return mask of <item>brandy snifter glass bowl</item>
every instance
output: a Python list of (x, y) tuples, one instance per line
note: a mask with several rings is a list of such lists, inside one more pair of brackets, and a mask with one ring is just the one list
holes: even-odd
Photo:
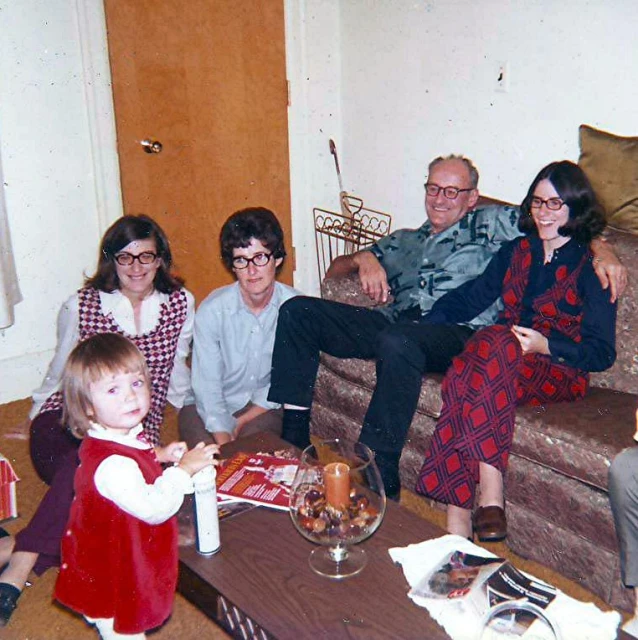
[(310, 554), (309, 563), (313, 571), (320, 575), (336, 579), (341, 579), (358, 574), (367, 563), (366, 551), (355, 546), (373, 534), (381, 524), (386, 508), (386, 498), (382, 480), (372, 451), (364, 444), (343, 439), (322, 440), (303, 451), (290, 494), (290, 516), (295, 527), (305, 538), (320, 546)]
[(523, 635), (526, 640), (563, 640), (559, 629), (548, 613), (532, 602), (523, 599), (517, 600), (504, 601), (491, 607), (485, 614), (481, 622), (479, 634), (476, 640), (519, 640)]

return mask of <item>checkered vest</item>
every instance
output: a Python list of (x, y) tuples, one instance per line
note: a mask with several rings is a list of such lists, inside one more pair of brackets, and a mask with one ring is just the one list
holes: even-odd
[[(577, 342), (581, 341), (582, 301), (578, 293), (578, 280), (584, 266), (591, 257), (590, 251), (585, 251), (583, 257), (571, 273), (564, 264), (556, 269), (556, 283), (533, 301), (534, 314), (532, 327), (547, 337), (553, 329)], [(500, 315), (499, 324), (513, 325), (519, 322), (525, 290), (529, 277), (529, 272), (532, 260), (530, 240), (524, 237), (513, 251), (510, 265), (504, 278), (502, 293), (504, 308)], [(563, 299), (576, 310), (573, 314), (558, 306)]]
[[(111, 314), (105, 315), (101, 309), (99, 290), (92, 288), (83, 288), (78, 291), (79, 319), (79, 340), (83, 341), (94, 335), (109, 332), (123, 335), (135, 343), (145, 357), (150, 373), (152, 386), (150, 410), (144, 422), (145, 436), (152, 445), (159, 445), (159, 432), (163, 417), (170, 378), (173, 368), (178, 339), (187, 315), (187, 298), (184, 290), (180, 289), (171, 293), (167, 303), (162, 304), (158, 323), (154, 329), (147, 333), (138, 336), (126, 334), (115, 321)], [(40, 410), (40, 413), (62, 409), (62, 392), (56, 392), (47, 399)]]

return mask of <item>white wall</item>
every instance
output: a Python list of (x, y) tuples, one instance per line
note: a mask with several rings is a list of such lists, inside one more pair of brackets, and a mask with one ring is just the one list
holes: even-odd
[[(299, 287), (316, 293), (316, 282), (307, 276), (316, 268), (312, 251), (300, 255), (300, 246), (313, 237), (310, 222), (312, 205), (338, 209), (336, 178), (326, 142), (331, 135), (337, 140), (345, 189), (362, 197), (368, 206), (393, 212), (394, 228), (419, 226), (424, 219), (423, 184), (428, 162), (437, 155), (460, 152), (472, 158), (480, 169), (482, 193), (519, 203), (538, 169), (556, 159), (578, 159), (578, 127), (582, 122), (622, 135), (638, 135), (638, 48), (635, 44), (635, 26), (638, 22), (638, 2), (628, 0), (377, 0), (288, 0), (303, 7), (303, 20), (295, 36), (306, 40), (303, 115), (314, 140), (292, 161), (293, 167), (303, 165), (304, 182), (296, 186), (306, 194), (306, 202), (293, 200), (293, 219), (304, 223), (295, 225)], [(495, 92), (498, 65), (508, 63), (509, 92)], [(293, 84), (293, 110), (300, 104)], [(340, 97), (340, 108), (333, 107), (335, 93)]]
[[(338, 208), (338, 183), (327, 141), (332, 137), (337, 143), (345, 189), (362, 197), (368, 206), (392, 211), (395, 227), (419, 225), (423, 219), (423, 179), (427, 162), (435, 155), (455, 152), (470, 155), (480, 168), (482, 192), (518, 202), (538, 168), (558, 158), (578, 159), (577, 125), (587, 123), (623, 135), (638, 135), (635, 113), (638, 102), (638, 53), (634, 33), (638, 18), (638, 1), (623, 0), (285, 0), (288, 72), (291, 85), (290, 132), (293, 232), (297, 261), (295, 285), (311, 294), (318, 291), (311, 207)], [(104, 62), (88, 84), (85, 79), (87, 42), (78, 33), (84, 10), (100, 14), (101, 0), (0, 0), (0, 150), (4, 166), (9, 218), (24, 301), (16, 309), (16, 324), (0, 335), (0, 402), (27, 396), (40, 381), (55, 342), (55, 316), (62, 300), (81, 284), (81, 274), (94, 266), (98, 238), (105, 222), (117, 215), (117, 199), (103, 196), (102, 177), (115, 175), (114, 136), (104, 94), (96, 105), (91, 86), (108, 90), (108, 70)], [(497, 62), (509, 63), (510, 92), (494, 92)], [(103, 57), (106, 50), (98, 33), (88, 37)], [(105, 170), (96, 159), (104, 147), (109, 147)]]
[[(101, 161), (94, 147), (102, 134), (114, 140), (108, 111), (94, 109), (93, 88), (87, 93), (84, 70), (89, 66), (96, 86), (108, 87), (108, 73), (86, 60), (89, 50), (80, 35), (78, 21), (87, 19), (87, 11), (101, 10), (101, 2), (79, 0), (78, 4), (69, 0), (0, 0), (0, 152), (3, 164), (6, 200), (17, 271), (24, 300), (16, 306), (16, 324), (0, 333), (0, 403), (27, 396), (40, 382), (53, 353), (57, 312), (63, 300), (82, 284), (82, 275), (94, 268), (101, 227), (118, 214), (116, 197), (111, 211), (105, 212), (104, 175), (95, 175)], [(112, 176), (115, 159), (111, 149), (108, 174)], [(104, 127), (94, 127), (96, 116), (104, 121)]]
[[(341, 153), (347, 188), (362, 196), (374, 208), (389, 209), (395, 214), (395, 227), (419, 225), (423, 219), (423, 181), (428, 161), (439, 154), (462, 153), (474, 159), (481, 173), (481, 189), (486, 194), (519, 202), (537, 171), (550, 161), (566, 158), (578, 160), (578, 124), (586, 123), (623, 135), (638, 135), (638, 48), (635, 43), (638, 2), (625, 0), (341, 0), (340, 4), (341, 115)], [(498, 63), (505, 61), (509, 67), (509, 93), (494, 91)], [(334, 41), (327, 32), (320, 35), (324, 44)], [(323, 157), (309, 161), (324, 166)]]
[(312, 207), (317, 206), (339, 209), (339, 186), (333, 157), (329, 150), (329, 139), (334, 139), (340, 154), (341, 136), (341, 87), (340, 22), (340, 4), (338, 0), (285, 0), (287, 74), (290, 85), (291, 105), (289, 111), (289, 137), (293, 239), (296, 255), (295, 286), (306, 293), (318, 293), (319, 283), (312, 219)]

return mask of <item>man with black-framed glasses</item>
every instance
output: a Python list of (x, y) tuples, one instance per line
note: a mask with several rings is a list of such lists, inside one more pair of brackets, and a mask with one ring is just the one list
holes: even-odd
[(237, 280), (234, 284), (215, 289), (199, 306), (195, 319), (192, 366), (192, 382), (194, 401), (186, 405), (179, 413), (180, 436), (192, 447), (199, 441), (223, 443), (258, 430), (269, 430), (279, 433), (281, 429), (281, 405), (268, 401), (271, 361), (278, 310), (281, 304), (298, 293), (293, 288), (275, 281), (285, 259), (283, 231), (274, 214), (266, 208), (249, 208), (234, 213), (224, 224), (220, 233), (221, 253), (224, 264)]
[[(360, 440), (374, 450), (388, 497), (399, 498), (399, 459), (414, 414), (424, 373), (444, 373), (476, 329), (494, 323), (497, 311), (494, 306), (465, 325), (423, 325), (418, 321), (442, 295), (480, 274), (503, 243), (518, 237), (518, 207), (493, 205), (478, 207), (478, 172), (470, 160), (461, 156), (438, 157), (430, 163), (425, 188), (425, 205), (427, 219), (421, 227), (396, 231), (365, 250), (335, 259), (326, 274), (327, 278), (357, 273), (363, 289), (379, 306), (375, 308), (358, 307), (315, 298), (299, 297), (285, 304), (280, 311), (275, 344), (269, 400), (284, 404), (283, 437), (301, 448), (309, 443), (310, 410), (320, 351), (341, 358), (376, 359), (376, 386), (363, 423)], [(612, 272), (619, 263), (612, 254), (605, 253), (604, 258), (598, 253), (598, 275), (612, 264)], [(615, 299), (616, 282), (612, 282), (612, 292)]]

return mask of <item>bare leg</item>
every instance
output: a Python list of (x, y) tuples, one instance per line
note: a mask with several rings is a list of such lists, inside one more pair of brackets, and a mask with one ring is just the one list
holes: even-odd
[(472, 514), (471, 510), (448, 504), (447, 509), (447, 529), (449, 533), (458, 535), (469, 539), (472, 535)]
[(37, 560), (39, 554), (31, 552), (19, 551), (12, 554), (8, 566), (0, 575), (0, 583), (10, 584), (22, 591)]
[(485, 542), (503, 540), (507, 535), (507, 524), (504, 509), (503, 474), (493, 466), (480, 461), (479, 466), (479, 507), (475, 512), (473, 517), (474, 533), (478, 536), (479, 540)]
[(11, 557), (15, 543), (15, 538), (12, 536), (7, 536), (0, 539), (0, 566), (4, 566), (6, 564), (10, 561)]
[(503, 474), (495, 467), (480, 461), (479, 466), (480, 486), (479, 506), (483, 507), (492, 506), (504, 507)]
[(38, 559), (39, 553), (18, 551), (12, 554), (8, 566), (0, 575), (0, 627), (6, 626), (10, 619), (17, 605), (18, 600), (27, 582), (28, 578)]

